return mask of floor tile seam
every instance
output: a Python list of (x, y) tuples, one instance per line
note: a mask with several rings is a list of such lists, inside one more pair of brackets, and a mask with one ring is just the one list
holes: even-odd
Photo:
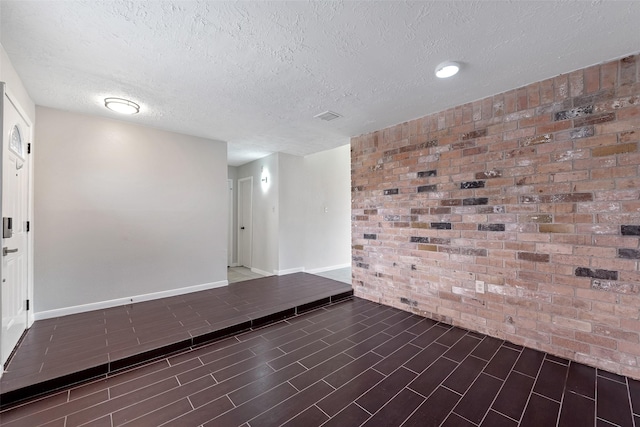
[[(428, 399), (423, 396), (422, 394), (418, 393), (416, 393), (420, 396), (424, 398), (423, 402), (418, 405), (402, 422), (399, 427), (401, 427), (406, 424), (417, 411), (426, 403)], [(449, 416), (452, 411), (451, 409), (445, 418), (443, 418), (443, 422)], [(435, 391), (431, 394), (435, 393)]]
[[(116, 411), (109, 411), (108, 414), (112, 414), (116, 412), (124, 410), (143, 402), (147, 401), (163, 394), (174, 390), (180, 387), (179, 385), (173, 387), (158, 394), (155, 394), (144, 399), (135, 402), (129, 405), (120, 407), (119, 405)], [(94, 405), (84, 408), (79, 411), (65, 415), (68, 417), (73, 414), (88, 410), (96, 406), (106, 404), (111, 402), (117, 399), (121, 399), (129, 392), (115, 397), (111, 399), (109, 394), (107, 399)], [(90, 422), (98, 419), (105, 416), (107, 414), (103, 414), (89, 421), (86, 421), (82, 424), (86, 424)], [(156, 385), (158, 383), (154, 383), (147, 386)], [(164, 381), (170, 378), (161, 380)], [(176, 383), (178, 383), (177, 378), (176, 379)]]
[[(322, 341), (323, 337), (310, 342), (307, 344), (303, 346), (299, 347), (297, 347), (289, 351), (286, 351), (283, 349), (281, 347), (294, 342), (298, 340), (306, 338), (312, 335), (313, 334), (306, 333), (308, 334), (304, 336), (288, 342), (281, 344), (275, 347), (282, 351), (283, 351), (284, 354), (289, 354), (300, 349), (305, 347), (318, 341)], [(330, 330), (329, 332), (328, 330), (329, 334), (324, 336), (326, 336), (331, 335)], [(320, 331), (315, 331), (318, 332)]]
[(532, 390), (531, 395), (531, 396), (535, 395), (539, 397), (541, 397), (545, 399), (558, 404), (561, 405), (561, 401), (551, 398), (538, 392)]
[[(217, 371), (210, 371), (205, 375), (198, 377), (187, 382), (187, 383), (195, 381), (208, 375), (211, 375), (216, 382), (217, 383), (221, 383), (238, 375), (245, 373), (254, 368), (250, 368), (226, 379), (221, 381), (218, 380), (214, 375), (226, 369), (256, 357), (258, 357), (254, 355), (246, 359), (244, 359), (232, 364), (216, 370)], [(201, 368), (202, 367), (197, 367), (193, 369)], [(188, 370), (184, 373), (189, 372)], [(260, 366), (261, 364), (257, 365)]]
[[(596, 371), (595, 382), (595, 394), (594, 392), (596, 404), (594, 405), (595, 419), (598, 420), (602, 420), (612, 425), (618, 426), (617, 424), (602, 417), (598, 415), (598, 379), (600, 378), (611, 381), (617, 384), (623, 385), (623, 384), (615, 380), (602, 376), (597, 375)], [(632, 425), (635, 425), (635, 417), (633, 411), (633, 407), (631, 403), (629, 407), (630, 408), (630, 412), (632, 423)], [(629, 393), (629, 389), (627, 385), (627, 393)]]
[(606, 424), (611, 426), (612, 427), (619, 427), (621, 426), (617, 424), (609, 421), (605, 419), (600, 417), (596, 417), (596, 422), (600, 421), (606, 423)]
[[(189, 400), (187, 395), (186, 397), (181, 397), (177, 400), (161, 406), (155, 407), (150, 411), (145, 413), (141, 414), (136, 411), (135, 418), (130, 419), (119, 425), (126, 425), (131, 423), (142, 418), (143, 417), (153, 413), (161, 410), (181, 400), (185, 399), (189, 402), (193, 411), (193, 406)], [(125, 409), (130, 408), (136, 404), (132, 404), (127, 407), (123, 408), (119, 408), (118, 410), (110, 412), (108, 415), (111, 417), (111, 425), (114, 426), (113, 419), (113, 415), (118, 412)], [(88, 425), (91, 421), (82, 424), (79, 426), (84, 426)], [(166, 392), (171, 391), (170, 389)], [(135, 403), (140, 403), (139, 401)], [(185, 415), (186, 413), (180, 415)]]
[(329, 421), (332, 417), (319, 407), (316, 401), (316, 404), (310, 406), (309, 409), (312, 406), (319, 410), (322, 413), (328, 418), (325, 422), (321, 423), (323, 424)]
[[(299, 362), (301, 361), (299, 360), (292, 361), (292, 362), (277, 369), (269, 363), (274, 361), (281, 357), (284, 357), (293, 353), (285, 353), (277, 358), (269, 361), (265, 363), (276, 372), (286, 368), (291, 365), (295, 363), (300, 363), (304, 368), (308, 370), (312, 368), (308, 368)], [(302, 358), (306, 358), (312, 356), (318, 352), (324, 350), (328, 348), (328, 344), (327, 347), (324, 347), (319, 350), (308, 355)], [(301, 347), (303, 348), (297, 349), (300, 350), (305, 347)], [(307, 346), (312, 344), (314, 343), (312, 343), (307, 345)], [(322, 342), (325, 344), (327, 343)]]
[[(178, 378), (178, 376), (185, 372), (183, 372), (167, 376), (163, 375), (159, 380), (149, 383), (137, 388), (127, 391), (116, 396), (111, 397), (112, 390), (117, 387), (130, 382), (135, 381), (150, 375), (157, 374), (163, 371), (164, 369), (160, 369), (162, 370), (155, 371), (140, 377), (133, 378), (130, 380), (107, 387), (109, 394), (109, 400), (119, 398), (126, 395), (137, 392), (141, 389), (154, 385), (167, 380), (171, 378), (175, 378), (176, 382), (178, 383), (178, 387), (183, 386), (189, 383), (197, 380), (207, 376), (204, 375), (195, 379), (182, 384)], [(170, 369), (170, 367), (165, 369)], [(200, 368), (196, 367), (195, 369)]]
[[(507, 415), (500, 411), (492, 407), (488, 407), (487, 416), (489, 412), (493, 411), (513, 421), (518, 425), (521, 423), (523, 415), (526, 409), (528, 404), (528, 400), (527, 399), (527, 404), (524, 406), (519, 419), (515, 419), (511, 416)], [(484, 422), (484, 417), (483, 420)]]
[[(68, 424), (68, 417), (88, 409), (105, 403), (110, 401), (109, 396), (107, 392), (107, 399), (96, 403), (87, 407), (83, 407), (83, 408), (73, 412), (65, 412), (65, 414), (52, 420), (48, 420), (48, 422), (57, 420), (63, 418), (65, 419), (65, 425)], [(45, 412), (40, 410), (40, 412), (28, 414), (28, 415), (19, 419), (23, 419), (28, 416), (32, 416), (38, 413)], [(87, 422), (90, 422), (99, 419), (107, 414), (104, 414)], [(101, 392), (100, 391), (95, 392), (83, 397), (91, 396), (89, 395), (93, 394)], [(53, 409), (62, 405), (58, 405), (47, 409)], [(12, 421), (15, 422), (16, 420)]]
[[(193, 408), (192, 410), (179, 415), (169, 420), (164, 421), (160, 426), (165, 425), (179, 419), (179, 418), (184, 417), (196, 411), (206, 405), (206, 404), (202, 405), (197, 408), (195, 408), (193, 404), (189, 399), (189, 402)], [(220, 416), (236, 408), (236, 407), (226, 395), (223, 395), (210, 402), (207, 402), (207, 404), (223, 397), (225, 397), (229, 400), (233, 407), (217, 416)], [(200, 427), (204, 424), (208, 423), (214, 419), (210, 418), (203, 422), (198, 424)], [(113, 425), (112, 423), (112, 427), (114, 427)]]
[(633, 401), (632, 401), (630, 393), (629, 378), (625, 376), (626, 387), (629, 405), (631, 415), (632, 423), (635, 427), (636, 423), (633, 407)]
[[(442, 334), (435, 339), (430, 342), (429, 344), (424, 347), (418, 345), (413, 343), (415, 341), (423, 335), (425, 334), (440, 324), (436, 323), (429, 328), (418, 335), (413, 339), (409, 342), (413, 345), (424, 349), (425, 348), (434, 343), (436, 343), (437, 338), (438, 338), (443, 335)], [(446, 333), (446, 331), (442, 333)]]
[[(286, 382), (289, 382), (289, 379), (280, 382), (274, 385), (268, 389), (250, 399), (238, 404), (234, 402), (230, 395), (241, 389), (245, 388), (265, 378), (270, 375), (277, 373), (279, 371), (273, 370), (273, 372), (262, 377), (256, 379), (246, 384), (244, 384), (239, 387), (229, 391), (223, 395), (230, 400), (233, 405), (238, 407), (257, 398), (270, 391), (278, 387)], [(293, 388), (297, 390), (296, 386)], [(291, 384), (292, 388), (294, 386)]]
[[(53, 397), (59, 393), (53, 393), (55, 394), (41, 396), (33, 401), (27, 401), (0, 411), (0, 416), (4, 414), (22, 407), (41, 401), (46, 400)], [(67, 393), (67, 400), (56, 405), (51, 406), (47, 407), (35, 412), (30, 412), (23, 415), (11, 421), (11, 423), (15, 422), (21, 419), (59, 407), (62, 405), (69, 404), (69, 391), (67, 390), (60, 393)]]
[[(474, 380), (468, 387), (463, 396), (463, 399), (469, 391), (478, 380), (481, 376), (483, 374), (487, 375), (492, 378), (500, 381), (500, 386), (493, 397), (484, 414), (482, 418), (478, 424), (471, 422), (475, 425), (481, 425), (484, 420), (494, 404), (498, 396), (502, 390), (506, 382), (507, 375), (504, 380), (489, 374), (485, 373), (483, 369), (477, 376)], [(456, 406), (460, 403), (462, 399), (453, 407), (451, 412), (463, 418), (468, 421), (472, 422), (455, 411)], [(494, 358), (499, 351), (496, 351), (493, 356)], [(485, 369), (489, 365), (490, 361), (485, 365)], [(514, 360), (514, 365), (516, 363)]]
[[(216, 386), (218, 383), (202, 388), (187, 395), (179, 397), (178, 400), (169, 403), (158, 408), (153, 407), (155, 408), (151, 411), (136, 417), (136, 419), (140, 418), (143, 416), (170, 405), (182, 399), (186, 398), (194, 411), (196, 409), (193, 404), (190, 398), (194, 395), (208, 388)], [(118, 407), (118, 409), (109, 413), (112, 414), (132, 407), (138, 404), (158, 397), (164, 394), (173, 392), (177, 389), (185, 385), (178, 385), (178, 386), (165, 390), (160, 393), (150, 396), (145, 399), (137, 401), (129, 405), (122, 407)], [(189, 412), (177, 416), (179, 417), (187, 414)], [(197, 380), (194, 380), (184, 384), (188, 384)], [(116, 397), (117, 398), (124, 396), (124, 394)], [(176, 376), (176, 381), (180, 384), (178, 380)], [(165, 378), (159, 382), (167, 380)], [(108, 399), (109, 402), (112, 399)], [(153, 383), (152, 385), (158, 383)]]
[[(534, 381), (528, 394), (527, 399), (520, 414), (520, 418), (517, 420), (518, 424), (521, 422), (525, 412), (530, 402), (531, 398), (534, 394), (538, 395), (539, 394), (534, 392), (535, 386), (539, 378), (543, 366), (546, 359), (546, 353), (545, 353), (542, 361), (538, 367), (535, 378), (533, 377)], [(525, 375), (520, 372), (515, 370), (515, 366), (519, 358), (518, 358), (509, 374), (512, 372), (516, 372), (522, 375)], [(506, 416), (511, 419), (512, 418), (500, 412), (502, 415)], [(565, 379), (565, 388), (566, 386), (566, 377)], [(494, 411), (499, 412), (495, 408)], [(522, 351), (520, 356), (522, 358)], [(567, 376), (568, 374), (568, 368), (567, 370)], [(528, 376), (526, 377), (533, 378)], [(561, 412), (559, 409), (559, 413)]]
[[(484, 419), (486, 416), (486, 414), (480, 422), (481, 423), (476, 423), (459, 414), (452, 410), (447, 416), (448, 417), (452, 414), (454, 414), (459, 417), (475, 426), (480, 426), (484, 420)], [(491, 410), (489, 409), (488, 408), (487, 413)], [(445, 420), (442, 422), (446, 421), (446, 417)]]
[(444, 381), (443, 383), (438, 386), (441, 387), (457, 395), (461, 398), (465, 396), (467, 389), (464, 394), (457, 391), (452, 389), (444, 384)]
[[(322, 339), (318, 339), (318, 340), (313, 341), (302, 346), (294, 349), (289, 352), (285, 352), (279, 346), (275, 347), (284, 352), (284, 354), (281, 355), (269, 361), (277, 360), (276, 359), (278, 358), (293, 354), (294, 353), (303, 349), (315, 343), (319, 342), (325, 344), (326, 346), (321, 349), (314, 352), (309, 355), (303, 357), (305, 358), (314, 354), (324, 349), (329, 347), (330, 345), (323, 341)], [(285, 343), (283, 344), (287, 344), (291, 342), (292, 341)]]
[[(159, 363), (165, 361), (168, 365), (164, 367), (134, 378), (125, 381), (121, 383), (115, 384), (112, 386), (108, 386), (109, 389), (122, 384), (148, 376), (179, 365), (180, 364), (172, 365), (169, 363), (168, 358), (163, 358), (161, 359), (155, 360), (145, 364), (140, 365), (136, 365), (116, 371), (112, 372), (108, 372), (104, 378), (93, 380), (91, 380), (87, 383), (82, 384), (84, 385), (89, 384), (98, 381), (102, 380), (106, 380), (117, 377), (124, 374), (134, 372), (139, 369), (149, 366), (155, 363)], [(76, 387), (73, 386), (69, 389), (71, 390)]]
[[(384, 325), (389, 325), (389, 328), (386, 328), (385, 331), (390, 328), (392, 328), (397, 325), (406, 320), (411, 318), (411, 316), (405, 316), (401, 319), (394, 323), (385, 323), (385, 320), (387, 320), (394, 316), (392, 316), (391, 316), (384, 319), (380, 322), (386, 324)], [(403, 311), (402, 311), (399, 313), (394, 314), (395, 317), (395, 315), (407, 313)], [(403, 329), (406, 331), (408, 328)]]
[[(461, 364), (461, 362), (457, 362), (447, 358), (442, 355), (437, 358), (427, 367), (421, 372), (417, 373), (416, 377), (405, 386), (406, 388), (410, 388), (409, 386), (423, 373), (436, 363), (436, 362), (442, 358), (450, 361), (456, 364), (456, 367), (451, 370), (448, 375), (439, 382), (434, 388), (430, 394), (426, 397), (421, 393), (411, 388), (411, 390), (424, 397), (427, 399), (441, 386), (445, 383), (450, 376), (452, 376), (455, 371)], [(411, 370), (403, 365), (401, 366), (407, 369)], [(469, 390), (472, 384), (466, 389)], [(414, 373), (416, 371), (410, 370)], [(476, 380), (480, 375), (479, 373)]]
[[(273, 409), (287, 401), (295, 397), (300, 393), (298, 392), (297, 392), (292, 395), (274, 404), (267, 409), (256, 415), (250, 419), (244, 422), (252, 426), (251, 422), (256, 419), (258, 418), (267, 412)], [(287, 380), (282, 383), (278, 384), (278, 386), (285, 383), (289, 384), (294, 390), (298, 390)], [(321, 399), (316, 401), (315, 401), (313, 405), (317, 404)], [(217, 418), (222, 415), (222, 414), (213, 419)], [(253, 399), (260, 397), (258, 396), (257, 396)], [(289, 418), (285, 423), (290, 420)], [(296, 416), (300, 413), (298, 413), (294, 416)], [(243, 404), (246, 403), (245, 401)], [(241, 406), (240, 404), (238, 407)], [(281, 425), (284, 424), (283, 422)], [(306, 407), (305, 410), (307, 409)]]
[[(298, 360), (299, 361), (295, 361), (305, 369), (305, 371), (300, 373), (289, 379), (289, 381), (294, 379), (306, 373), (319, 366), (323, 363), (333, 359), (343, 354), (351, 359), (346, 363), (349, 364), (358, 359), (342, 352), (329, 358), (324, 361), (317, 364), (310, 368), (308, 368)], [(314, 384), (320, 381), (324, 381), (326, 377), (331, 375), (342, 368), (342, 367), (347, 365), (344, 365), (325, 375), (310, 385), (304, 388), (305, 389)], [(372, 367), (368, 369), (373, 369)], [(326, 383), (330, 385), (332, 384)]]
[[(201, 359), (204, 355), (200, 355), (196, 358), (202, 363), (202, 366), (207, 366), (221, 361), (232, 357), (244, 352), (247, 351), (253, 354), (253, 356), (250, 356), (244, 359), (240, 360), (225, 367), (232, 366), (236, 364), (251, 358), (259, 356), (251, 350), (251, 346), (247, 348), (243, 348), (219, 358), (206, 362)], [(231, 346), (225, 347), (219, 350), (229, 349)], [(188, 359), (186, 362), (193, 359)], [(211, 371), (214, 372), (219, 372), (217, 371)], [(210, 352), (206, 354), (211, 354)], [(196, 367), (196, 369), (201, 367)]]
[[(328, 326), (334, 325), (342, 321), (347, 320), (351, 317), (347, 314), (343, 315), (345, 316), (335, 317), (331, 317), (327, 319), (322, 320), (318, 322), (313, 322), (313, 320), (309, 319), (308, 320), (313, 323), (311, 325), (307, 325), (306, 327), (310, 327), (315, 326), (323, 322), (331, 322), (326, 325), (323, 326), (323, 329), (327, 329)], [(309, 312), (305, 312), (304, 314), (305, 314)]]
[[(406, 389), (415, 394), (419, 397), (423, 398), (422, 402), (401, 422), (400, 425), (404, 424), (415, 411), (427, 400), (422, 394), (415, 392), (415, 390), (409, 388), (406, 386), (401, 389), (392, 397), (387, 400), (384, 405), (383, 405), (371, 415), (370, 419), (374, 418), (377, 414), (381, 412), (386, 406), (390, 404), (391, 401)], [(354, 403), (356, 399), (355, 398)]]
[(623, 382), (603, 375), (599, 375), (597, 372), (601, 371), (600, 370), (599, 368), (595, 368), (597, 369), (596, 376), (599, 376), (603, 378), (623, 385), (628, 386), (627, 381), (627, 377), (622, 377), (626, 380)]
[[(277, 372), (291, 365), (291, 364), (288, 365), (284, 367), (279, 370), (274, 369), (271, 365), (268, 364), (268, 362), (262, 362), (262, 363), (231, 376), (230, 377), (220, 381), (214, 377), (214, 381), (215, 379), (218, 385), (224, 382), (232, 379), (238, 376), (246, 373), (254, 369), (256, 369), (262, 366), (266, 366), (273, 370), (272, 374), (273, 373)], [(216, 373), (214, 372), (209, 374), (213, 376)], [(222, 370), (219, 370), (215, 372), (219, 372)], [(245, 359), (245, 361), (247, 360), (249, 359)]]
[[(545, 356), (542, 363), (540, 365), (537, 373), (532, 391), (532, 393), (535, 388), (535, 384), (537, 383), (545, 361), (548, 361), (564, 367), (566, 367), (565, 375), (562, 390), (562, 394), (561, 399), (563, 398), (566, 391), (566, 387), (569, 373), (570, 363), (566, 365), (559, 363), (547, 358), (548, 353), (544, 352)], [(594, 384), (594, 388), (595, 388), (597, 392), (597, 374), (596, 376), (596, 380)], [(546, 397), (556, 402), (561, 403), (554, 399)], [(536, 394), (542, 395), (541, 394), (536, 392)], [(541, 395), (545, 397), (547, 396)]]
[[(565, 376), (562, 388), (562, 393), (560, 399), (558, 410), (556, 416), (556, 427), (558, 427), (561, 415), (565, 397), (567, 392), (566, 387), (569, 373), (570, 363), (566, 366), (566, 369)], [(632, 417), (632, 425), (633, 423), (633, 415)], [(533, 387), (532, 389), (532, 394), (533, 392)], [(535, 384), (534, 382), (534, 386), (535, 388)], [(523, 412), (524, 414), (524, 409)]]
[[(312, 404), (307, 407), (306, 407), (299, 412), (284, 421), (280, 423), (281, 426), (284, 425), (295, 418), (299, 415), (303, 413), (310, 408), (317, 405), (316, 404), (320, 401), (319, 400)], [(283, 403), (287, 400), (295, 397), (299, 392), (293, 395), (269, 409), (270, 410), (279, 405)], [(297, 390), (297, 388), (291, 384), (288, 380), (287, 382), (293, 387)], [(251, 426), (251, 422), (250, 421), (246, 422)], [(256, 416), (254, 419), (257, 418)], [(259, 414), (258, 417), (260, 416)], [(260, 426), (255, 426), (258, 427)]]

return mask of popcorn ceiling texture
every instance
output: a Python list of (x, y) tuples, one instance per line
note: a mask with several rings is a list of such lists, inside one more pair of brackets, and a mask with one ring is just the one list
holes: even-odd
[[(560, 76), (352, 139), (352, 203), (353, 281), (355, 295), (631, 377), (640, 379), (640, 151), (640, 55), (635, 55)], [(476, 280), (485, 282), (486, 293), (476, 293)]]

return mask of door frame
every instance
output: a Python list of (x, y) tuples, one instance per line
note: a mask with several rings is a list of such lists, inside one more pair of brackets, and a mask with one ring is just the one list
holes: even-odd
[[(242, 201), (244, 196), (243, 191), (243, 184), (249, 182), (249, 195), (248, 200), (250, 201), (249, 212), (250, 231), (249, 236), (249, 252), (250, 264), (253, 264), (253, 176), (238, 179), (238, 189), (237, 212), (237, 225), (238, 231), (242, 221), (242, 217), (244, 212), (245, 206), (243, 206)], [(239, 231), (238, 233), (237, 246), (237, 264), (242, 265), (240, 256), (242, 245)], [(246, 267), (252, 268), (252, 265)]]
[[(31, 327), (34, 322), (34, 283), (33, 276), (34, 266), (33, 253), (35, 226), (33, 219), (34, 191), (34, 163), (33, 159), (35, 146), (34, 139), (34, 125), (30, 118), (11, 91), (7, 86), (5, 82), (0, 82), (0, 134), (4, 139), (4, 133), (9, 130), (4, 128), (5, 100), (7, 97), (29, 127), (27, 142), (30, 146), (31, 150), (25, 157), (25, 161), (29, 168), (28, 202), (27, 213), (30, 223), (30, 228), (27, 234), (27, 273), (26, 296), (30, 303), (29, 309), (27, 312), (27, 319), (26, 328)], [(4, 154), (4, 145), (0, 151), (0, 172), (2, 169)], [(0, 185), (0, 218), (2, 215), (3, 210), (2, 199), (2, 185)], [(0, 233), (0, 247), (4, 247), (5, 242)], [(0, 263), (0, 277), (2, 277), (2, 263)], [(0, 367), (0, 376), (2, 375), (3, 367)], [(0, 293), (0, 312), (2, 302)]]
[(228, 249), (227, 264), (230, 268), (234, 266), (233, 259), (233, 252), (234, 232), (235, 230), (233, 218), (234, 218), (234, 205), (233, 201), (234, 197), (233, 179), (227, 179), (228, 185), (228, 219), (229, 223), (227, 228), (228, 236)]

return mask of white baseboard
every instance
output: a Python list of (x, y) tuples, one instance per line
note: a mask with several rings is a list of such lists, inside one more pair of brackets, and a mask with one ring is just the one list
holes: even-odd
[(163, 291), (145, 294), (86, 304), (39, 312), (34, 313), (34, 320), (41, 320), (90, 311), (103, 309), (162, 298), (174, 296), (226, 286), (228, 285), (228, 280), (221, 281)]
[(332, 266), (319, 268), (311, 269), (306, 269), (305, 272), (312, 274), (322, 273), (328, 271), (345, 268), (351, 267), (351, 263), (345, 263), (347, 264), (343, 264)]
[(297, 267), (299, 268), (294, 268), (282, 270), (275, 270), (274, 273), (279, 276), (296, 273), (303, 272), (305, 271), (304, 267)]
[(251, 270), (251, 272), (265, 276), (271, 276), (274, 274), (269, 272), (268, 272), (255, 268), (252, 267)]

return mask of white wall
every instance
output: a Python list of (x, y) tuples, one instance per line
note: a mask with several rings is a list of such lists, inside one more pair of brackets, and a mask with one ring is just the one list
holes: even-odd
[(35, 111), (35, 105), (24, 86), (19, 76), (14, 68), (1, 44), (0, 45), (0, 81), (5, 82), (8, 89), (17, 100), (25, 112), (31, 122), (35, 123), (36, 114)]
[(279, 169), (278, 173), (280, 186), (279, 191), (279, 208), (280, 212), (279, 223), (279, 264), (277, 268), (278, 274), (305, 270), (304, 257), (306, 240), (305, 231), (305, 224), (307, 220), (305, 216), (305, 204), (307, 197), (306, 183), (307, 179), (307, 172), (304, 166), (304, 158), (280, 153), (279, 158)]
[(37, 313), (201, 285), (226, 284), (227, 244), (227, 175), (225, 143), (148, 128), (124, 122), (37, 107), (35, 178), (35, 309)]
[(305, 238), (304, 265), (306, 271), (320, 271), (332, 268), (351, 266), (351, 181), (350, 144), (304, 157), (305, 192), (306, 196), (305, 211)]

